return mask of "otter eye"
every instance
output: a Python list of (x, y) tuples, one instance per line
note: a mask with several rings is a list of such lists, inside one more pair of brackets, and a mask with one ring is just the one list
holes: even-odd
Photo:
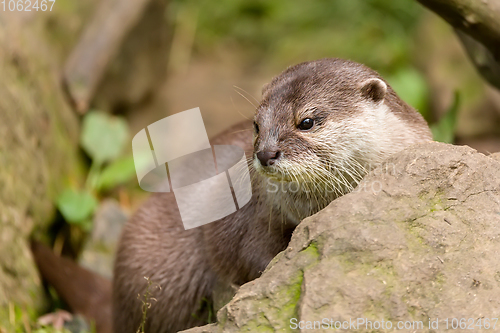
[(254, 123), (254, 129), (256, 134), (259, 134), (259, 128), (258, 124), (254, 121), (253, 125)]
[(302, 121), (298, 126), (299, 129), (302, 130), (308, 130), (312, 128), (314, 124), (314, 120), (310, 118), (307, 118), (303, 120)]

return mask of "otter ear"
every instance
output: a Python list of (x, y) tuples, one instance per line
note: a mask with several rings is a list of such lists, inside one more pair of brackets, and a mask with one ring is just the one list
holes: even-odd
[(387, 91), (387, 84), (380, 79), (376, 78), (371, 78), (361, 83), (361, 92), (364, 97), (376, 103), (380, 102), (385, 98)]

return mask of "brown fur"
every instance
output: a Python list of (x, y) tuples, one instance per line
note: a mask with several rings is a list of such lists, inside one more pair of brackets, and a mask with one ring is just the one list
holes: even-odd
[[(206, 311), (199, 311), (204, 298), (208, 300), (212, 298), (212, 289), (217, 278), (227, 283), (242, 284), (258, 277), (272, 258), (286, 247), (290, 238), (292, 225), (288, 226), (272, 221), (269, 209), (265, 205), (258, 190), (254, 190), (251, 202), (235, 213), (219, 221), (194, 229), (184, 230), (175, 200), (170, 193), (154, 194), (139, 210), (125, 228), (119, 247), (115, 268), (114, 289), (114, 316), (115, 332), (135, 332), (142, 316), (138, 294), (144, 294), (147, 284), (144, 277), (148, 277), (162, 288), (153, 295), (156, 299), (149, 310), (146, 332), (174, 332), (192, 326), (205, 323), (208, 317)], [(252, 151), (251, 143), (252, 139), (251, 123), (244, 123), (230, 129), (210, 142), (214, 145), (219, 144), (237, 144), (246, 151)]]
[(112, 333), (112, 327), (110, 319), (111, 315), (111, 285), (110, 281), (94, 273), (79, 266), (68, 258), (59, 257), (54, 254), (50, 248), (36, 241), (31, 241), (31, 248), (35, 261), (44, 279), (54, 286), (57, 292), (68, 304), (71, 310), (82, 315), (91, 320), (95, 323), (96, 331), (100, 333)]

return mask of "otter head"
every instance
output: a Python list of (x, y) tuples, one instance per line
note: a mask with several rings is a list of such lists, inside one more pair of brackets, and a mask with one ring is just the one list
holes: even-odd
[[(254, 121), (254, 156), (253, 165), (257, 171), (274, 183), (296, 183), (299, 188), (295, 196), (311, 197), (312, 194), (318, 199), (324, 199), (325, 203), (317, 206), (324, 206), (336, 197), (350, 191), (370, 169), (379, 163), (390, 154), (414, 142), (429, 138), (427, 126), (419, 114), (400, 99), (383, 79), (374, 71), (361, 64), (339, 59), (323, 59), (290, 67), (264, 87), (262, 101), (257, 109)], [(423, 129), (413, 131), (411, 124), (418, 124)]]

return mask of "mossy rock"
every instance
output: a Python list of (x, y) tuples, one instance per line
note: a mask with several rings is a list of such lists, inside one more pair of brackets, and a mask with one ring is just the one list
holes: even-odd
[[(453, 318), (465, 318), (467, 326), (479, 318), (489, 318), (491, 324), (500, 316), (500, 265), (498, 258), (500, 247), (500, 164), (496, 156), (485, 156), (470, 148), (437, 143), (430, 143), (413, 147), (392, 157), (380, 168), (367, 175), (355, 191), (332, 202), (327, 208), (301, 222), (295, 231), (288, 248), (273, 261), (260, 278), (242, 286), (235, 296), (217, 315), (218, 323), (185, 331), (190, 333), (241, 332), (296, 332), (310, 329), (315, 332), (330, 332), (333, 326), (347, 322), (349, 332), (380, 332), (396, 330), (396, 325), (415, 324), (414, 330), (421, 332), (445, 331), (447, 317), (450, 327)], [(351, 326), (351, 320), (358, 324), (358, 318), (372, 323), (373, 329), (362, 324)], [(392, 324), (392, 330), (378, 327), (383, 322)], [(474, 327), (475, 331), (490, 331), (485, 327)]]
[[(58, 10), (53, 12), (35, 12), (31, 14), (23, 12), (0, 12), (0, 128), (0, 328), (10, 331), (15, 321), (22, 317), (30, 320), (43, 303), (42, 287), (29, 248), (29, 237), (34, 229), (44, 230), (53, 219), (55, 213), (54, 202), (57, 195), (67, 183), (80, 184), (83, 176), (78, 150), (79, 125), (77, 116), (70, 107), (65, 96), (58, 76), (61, 70), (64, 53), (50, 36), (49, 22), (58, 20), (58, 14), (64, 18), (60, 21), (68, 22), (69, 16), (79, 17), (78, 11), (71, 12)], [(75, 26), (73, 30), (75, 34), (81, 30)], [(25, 314), (19, 315), (19, 310)]]

